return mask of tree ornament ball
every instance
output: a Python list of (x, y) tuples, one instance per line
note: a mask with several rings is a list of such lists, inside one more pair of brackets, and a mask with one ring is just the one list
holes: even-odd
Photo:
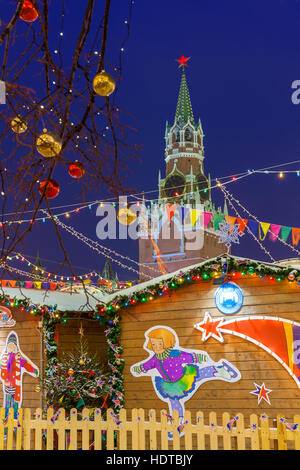
[[(45, 190), (45, 196), (47, 199), (51, 199), (56, 198), (60, 191), (60, 188), (58, 184), (55, 180), (50, 179), (49, 181), (47, 180), (45, 180), (40, 183), (39, 190), (39, 192), (42, 196), (44, 193)], [(46, 190), (45, 188), (46, 186)]]
[(74, 371), (71, 367), (68, 371), (68, 375), (71, 376), (75, 375), (74, 374)]
[(129, 208), (125, 207), (122, 207), (118, 212), (117, 217), (120, 223), (124, 225), (130, 225), (136, 220), (137, 216), (136, 214), (132, 212)]
[(83, 164), (79, 162), (75, 161), (69, 165), (69, 167), (68, 171), (70, 176), (77, 179), (82, 178), (85, 173), (85, 170)]
[(74, 396), (75, 396), (77, 392), (75, 391), (77, 390), (73, 389), (71, 391), (71, 395)]
[(37, 150), (42, 156), (47, 157), (53, 157), (59, 155), (60, 152), (62, 147), (62, 142), (60, 138), (58, 136), (51, 132), (47, 131), (47, 129), (44, 129), (42, 134), (37, 138), (36, 143)]
[(289, 273), (288, 278), (290, 281), (294, 281), (295, 279), (295, 274), (291, 273)]
[(10, 124), (11, 126), (12, 131), (18, 134), (20, 134), (26, 132), (27, 128), (27, 124), (18, 117), (16, 117), (12, 119)]
[(36, 9), (34, 7), (31, 1), (27, 0), (25, 0), (23, 4), (22, 9), (20, 15), (20, 17), (23, 21), (28, 22), (34, 22), (38, 17), (38, 13)]
[(95, 76), (93, 80), (93, 86), (94, 92), (100, 96), (108, 96), (112, 94), (114, 92), (116, 85), (115, 79), (109, 74), (104, 71)]
[(80, 359), (79, 361), (79, 365), (84, 365), (84, 363), (85, 363), (83, 359)]

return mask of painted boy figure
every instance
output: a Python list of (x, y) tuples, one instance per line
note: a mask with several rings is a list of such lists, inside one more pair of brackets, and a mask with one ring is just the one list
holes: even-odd
[(14, 408), (14, 419), (17, 419), (19, 406), (21, 408), (22, 398), (22, 376), (24, 371), (37, 378), (39, 374), (38, 368), (21, 352), (19, 345), (18, 337), (15, 332), (11, 332), (8, 336), (6, 341), (6, 345), (0, 359), (1, 376), (1, 380), (3, 384), (3, 388), (4, 400), (3, 405), (5, 408), (5, 418), (8, 414), (9, 408)]
[(144, 345), (144, 349), (149, 352), (154, 352), (149, 359), (136, 364), (131, 367), (131, 373), (137, 377), (141, 375), (150, 375), (156, 392), (159, 398), (168, 403), (171, 415), (174, 409), (179, 412), (180, 424), (183, 424), (184, 414), (184, 403), (192, 397), (201, 384), (209, 380), (223, 380), (229, 382), (237, 382), (241, 377), (240, 372), (230, 363), (222, 359), (216, 363), (212, 361), (206, 352), (202, 351), (183, 349), (179, 347), (179, 343), (177, 335), (170, 327), (160, 326), (149, 329), (145, 334), (146, 340)]

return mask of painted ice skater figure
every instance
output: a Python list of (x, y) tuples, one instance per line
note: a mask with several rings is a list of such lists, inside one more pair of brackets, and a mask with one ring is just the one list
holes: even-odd
[(204, 382), (212, 380), (223, 380), (231, 383), (238, 381), (241, 377), (239, 370), (226, 360), (222, 359), (215, 363), (205, 351), (185, 349), (179, 347), (179, 341), (176, 332), (172, 329), (166, 326), (151, 327), (145, 334), (146, 340), (144, 344), (144, 348), (146, 352), (150, 353), (149, 358), (131, 366), (131, 373), (136, 377), (143, 375), (151, 376), (155, 391), (159, 398), (168, 404), (171, 416), (173, 411), (177, 409), (179, 416), (179, 423), (183, 424), (184, 420), (185, 402), (189, 400), (197, 390)]
[(3, 384), (3, 406), (5, 409), (5, 418), (8, 414), (9, 408), (13, 408), (14, 412), (14, 419), (17, 419), (18, 414), (18, 410), (21, 406), (22, 400), (22, 376), (25, 371), (34, 377), (38, 377), (39, 373), (39, 369), (24, 355), (20, 348), (17, 334), (13, 331), (8, 334), (5, 348), (1, 356), (0, 360), (1, 380)]

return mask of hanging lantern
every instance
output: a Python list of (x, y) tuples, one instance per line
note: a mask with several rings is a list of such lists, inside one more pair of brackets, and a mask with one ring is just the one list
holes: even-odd
[(51, 132), (48, 132), (47, 129), (44, 129), (42, 134), (37, 138), (36, 143), (37, 150), (42, 156), (47, 157), (52, 157), (56, 156), (60, 153), (62, 146), (62, 142), (60, 138), (56, 135)]
[(74, 178), (82, 178), (85, 172), (84, 166), (79, 162), (75, 161), (69, 165), (69, 167), (68, 171), (70, 176)]
[(101, 96), (108, 96), (114, 92), (115, 88), (116, 85), (115, 80), (112, 76), (104, 71), (95, 76), (93, 80), (93, 88), (96, 94), (97, 94)]
[(10, 123), (12, 131), (18, 134), (20, 134), (26, 132), (27, 128), (27, 124), (18, 117), (16, 117), (12, 119)]
[(137, 216), (137, 215), (128, 208), (126, 207), (124, 207), (120, 209), (117, 215), (117, 217), (120, 223), (124, 225), (130, 225), (136, 220)]
[[(45, 190), (45, 196), (47, 199), (51, 199), (56, 197), (59, 193), (60, 192), (60, 188), (58, 184), (55, 180), (49, 179), (51, 180), (45, 180), (40, 183), (39, 190), (40, 194), (43, 195)], [(45, 188), (46, 186), (46, 190)]]
[(28, 22), (34, 22), (38, 17), (38, 13), (36, 9), (34, 7), (31, 1), (25, 0), (23, 4), (22, 9), (20, 15), (20, 17), (23, 21)]

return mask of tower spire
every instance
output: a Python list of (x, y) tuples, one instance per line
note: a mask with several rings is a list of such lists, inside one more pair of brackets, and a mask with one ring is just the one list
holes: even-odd
[(175, 119), (181, 121), (181, 123), (185, 123), (189, 120), (194, 124), (194, 117), (188, 88), (185, 71), (185, 66), (187, 66), (187, 60), (190, 59), (183, 56), (178, 60), (180, 63), (179, 67), (182, 67), (182, 72), (181, 81), (176, 110)]

